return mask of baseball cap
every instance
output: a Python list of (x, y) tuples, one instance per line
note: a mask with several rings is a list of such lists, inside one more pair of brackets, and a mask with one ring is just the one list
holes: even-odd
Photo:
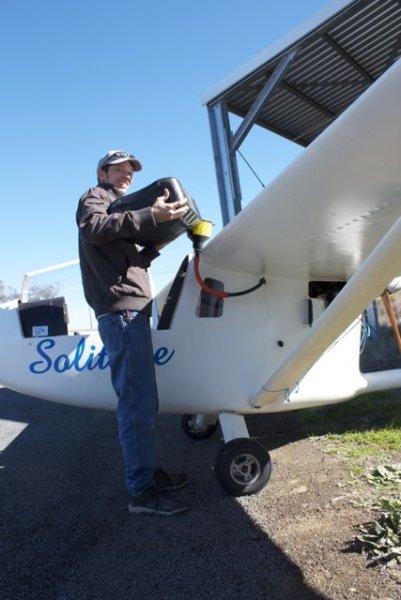
[(103, 168), (108, 165), (121, 163), (122, 162), (129, 161), (132, 165), (134, 171), (138, 171), (142, 170), (142, 165), (139, 160), (135, 158), (132, 154), (121, 150), (110, 150), (99, 160), (98, 165), (98, 170)]

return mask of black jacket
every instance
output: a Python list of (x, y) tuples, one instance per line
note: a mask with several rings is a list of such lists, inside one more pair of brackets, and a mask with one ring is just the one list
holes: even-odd
[(120, 195), (114, 187), (108, 184), (101, 184), (89, 189), (80, 199), (76, 216), (79, 232), (79, 253), (83, 286), (86, 299), (96, 315), (123, 310), (137, 310), (151, 315), (151, 292), (147, 270), (152, 260), (160, 254), (153, 248), (138, 248), (135, 242), (139, 232), (146, 235), (153, 232), (156, 226), (150, 207), (134, 211), (128, 210), (122, 213), (107, 214), (108, 207)]

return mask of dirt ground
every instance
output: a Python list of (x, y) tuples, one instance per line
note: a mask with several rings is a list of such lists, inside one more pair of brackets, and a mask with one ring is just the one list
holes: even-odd
[[(401, 568), (394, 570), (367, 567), (366, 556), (358, 552), (354, 543), (357, 525), (372, 520), (372, 514), (368, 509), (355, 506), (356, 502), (369, 493), (368, 489), (359, 488), (352, 479), (343, 460), (325, 453), (319, 442), (303, 439), (288, 442), (289, 420), (294, 416), (276, 416), (262, 427), (255, 421), (253, 434), (264, 438), (264, 445), (270, 452), (273, 463), (273, 475), (268, 485), (260, 495), (253, 499), (241, 498), (240, 502), (245, 510), (251, 510), (258, 525), (302, 571), (305, 583), (322, 596), (331, 600), (348, 600), (354, 597), (360, 600), (401, 600)], [(293, 587), (294, 582), (289, 581), (288, 585)], [(294, 600), (298, 597), (294, 591)]]
[[(128, 514), (114, 414), (53, 404), (3, 389), (0, 393), (0, 448), (3, 434), (0, 471), (0, 599), (8, 600), (215, 600), (401, 600), (401, 584), (397, 584), (396, 573), (366, 567), (366, 557), (353, 549), (357, 525), (372, 519), (371, 511), (354, 506), (353, 501), (365, 494), (351, 482), (347, 467), (341, 459), (324, 453), (319, 442), (308, 439), (293, 414), (255, 416), (248, 420), (251, 435), (258, 438), (271, 453), (273, 468), (271, 480), (258, 495), (239, 498), (228, 496), (217, 483), (211, 466), (222, 442), (218, 433), (209, 440), (194, 441), (183, 435), (178, 416), (161, 415), (158, 425), (158, 444), (163, 466), (177, 465), (191, 475), (190, 485), (180, 492), (192, 505), (192, 511), (174, 518), (133, 516)], [(10, 427), (16, 427), (17, 436), (9, 439)]]

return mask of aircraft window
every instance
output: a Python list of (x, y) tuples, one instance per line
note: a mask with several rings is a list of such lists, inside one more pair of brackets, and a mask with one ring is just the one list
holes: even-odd
[[(223, 313), (224, 300), (210, 294), (202, 289), (200, 293), (195, 315), (201, 318), (212, 318), (221, 317)], [(212, 288), (218, 291), (224, 291), (224, 285), (221, 281), (211, 278), (206, 278), (205, 283), (207, 287)]]

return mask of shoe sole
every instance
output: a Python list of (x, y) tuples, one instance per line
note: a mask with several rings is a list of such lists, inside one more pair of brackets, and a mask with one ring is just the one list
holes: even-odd
[(188, 485), (189, 481), (190, 480), (187, 480), (182, 483), (183, 484), (170, 486), (169, 485), (160, 487), (158, 488), (160, 491), (171, 492), (176, 491), (182, 489)]
[(176, 515), (181, 514), (190, 510), (191, 506), (186, 506), (174, 509), (169, 511), (144, 507), (135, 506), (130, 504), (128, 506), (128, 510), (130, 514), (148, 514), (166, 516), (172, 516)]

